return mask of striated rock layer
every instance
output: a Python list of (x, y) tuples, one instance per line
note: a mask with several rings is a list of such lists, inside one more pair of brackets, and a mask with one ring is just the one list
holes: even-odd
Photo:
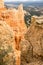
[[(42, 51), (43, 50), (43, 21), (42, 20), (43, 18), (40, 17), (38, 17), (35, 19), (35, 17), (34, 18), (32, 18), (32, 21), (31, 21), (32, 23), (28, 30), (26, 34), (25, 37), (32, 45), (33, 46), (33, 52), (37, 54), (40, 56), (40, 55), (43, 56), (43, 51)], [(35, 21), (34, 21), (35, 20)]]
[(38, 16), (33, 16), (31, 20), (31, 24), (27, 31), (25, 35), (25, 40), (22, 40), (20, 44), (21, 48), (21, 65), (43, 65), (43, 16), (37, 17)]

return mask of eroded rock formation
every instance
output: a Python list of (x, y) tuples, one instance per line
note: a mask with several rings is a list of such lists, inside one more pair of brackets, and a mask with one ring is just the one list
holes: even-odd
[(15, 63), (16, 59), (15, 56), (14, 58), (15, 54), (14, 51), (15, 53), (14, 46), (14, 34), (12, 29), (11, 31), (11, 27), (10, 29), (9, 25), (7, 25), (5, 21), (0, 21), (0, 65), (15, 65), (16, 61)]
[[(37, 17), (38, 16), (33, 16), (32, 18), (30, 27), (28, 29), (26, 34), (25, 35), (25, 39), (32, 45), (33, 49), (33, 57), (35, 61), (34, 62), (29, 65), (35, 65), (35, 63), (36, 62), (36, 63), (36, 65), (38, 65), (38, 64), (37, 62), (40, 62), (39, 63), (39, 64), (40, 65), (41, 62), (41, 65), (43, 64), (42, 62), (43, 60), (43, 16)], [(35, 58), (36, 60), (37, 58), (37, 61), (36, 61)]]
[[(24, 15), (23, 6), (21, 4), (18, 8), (18, 9), (13, 8), (15, 9), (5, 9), (4, 7), (5, 11), (4, 9), (3, 11), (3, 7), (0, 11), (1, 11), (0, 14), (0, 20), (5, 21), (7, 25), (9, 25), (13, 31), (14, 33), (14, 43), (13, 47), (15, 52), (16, 62), (15, 60), (16, 65), (20, 65), (20, 45), (19, 44), (22, 38), (23, 40), (24, 36), (24, 35), (27, 29), (27, 28), (24, 22)], [(16, 52), (15, 50), (16, 48)], [(9, 58), (9, 60), (10, 60), (10, 59)]]
[(12, 27), (14, 31), (15, 35), (17, 42), (16, 40), (17, 44), (18, 47), (18, 45), (20, 37), (22, 39), (23, 38), (25, 33), (27, 29), (27, 28), (24, 21), (24, 15), (23, 6), (21, 4), (18, 8), (18, 10), (16, 9), (9, 9), (5, 11), (4, 11), (1, 13), (0, 14), (1, 15), (0, 19), (6, 21), (6, 23)]
[(26, 40), (22, 40), (20, 43), (21, 56), (21, 65), (26, 65), (32, 61), (33, 55), (33, 48), (31, 44), (29, 44), (31, 43), (27, 41), (29, 40), (24, 39)]
[(3, 8), (4, 6), (4, 0), (0, 0), (0, 8)]
[(33, 16), (31, 20), (31, 24), (29, 28), (27, 30), (27, 28), (24, 21), (24, 12), (22, 3), (19, 7), (18, 5), (18, 9), (13, 8), (15, 9), (11, 8), (13, 9), (8, 9), (4, 7), (4, 2), (1, 0), (0, 0), (0, 4), (1, 2), (3, 3), (1, 4), (0, 5), (1, 5), (0, 14), (0, 58), (1, 62), (0, 60), (0, 65), (4, 65), (2, 64), (7, 65), (36, 65), (34, 64), (39, 65), (43, 65), (43, 61), (42, 63), (43, 59), (43, 16), (37, 17), (38, 16)]

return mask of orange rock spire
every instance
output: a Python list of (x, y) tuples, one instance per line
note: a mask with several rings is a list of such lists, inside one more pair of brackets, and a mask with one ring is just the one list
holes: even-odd
[[(21, 39), (23, 39), (24, 38), (24, 35), (27, 29), (27, 27), (26, 28), (25, 21), (24, 21), (24, 10), (23, 10), (23, 5), (21, 4), (21, 5), (19, 5), (18, 9), (15, 9), (15, 8), (14, 9), (12, 8), (12, 9), (6, 9), (6, 10), (3, 10), (4, 8), (3, 7), (4, 7), (4, 1), (3, 0), (0, 0), (0, 3), (2, 2), (2, 4), (0, 4), (1, 7), (2, 7), (2, 8), (0, 9), (1, 12), (0, 12), (0, 20), (4, 20), (9, 26), (12, 27), (13, 30), (14, 31), (14, 46), (15, 48), (14, 49), (16, 49), (16, 53), (15, 56), (16, 56), (16, 65), (20, 65), (20, 54), (21, 52), (20, 52), (20, 41), (21, 41)], [(20, 53), (18, 54), (18, 53)], [(3, 6), (3, 7), (2, 6)], [(17, 55), (17, 56), (16, 55)]]
[(0, 8), (3, 8), (4, 6), (4, 0), (0, 0)]

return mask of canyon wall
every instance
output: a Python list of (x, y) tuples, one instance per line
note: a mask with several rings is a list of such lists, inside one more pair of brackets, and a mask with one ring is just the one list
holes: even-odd
[[(24, 10), (23, 10), (23, 5), (18, 6), (18, 9), (13, 8), (15, 9), (11, 8), (11, 9), (8, 9), (4, 7), (4, 8), (3, 7), (0, 9), (0, 21), (4, 22), (5, 21), (6, 24), (13, 30), (13, 33), (12, 34), (14, 33), (13, 37), (14, 36), (14, 42), (13, 42), (14, 44), (13, 44), (13, 49), (14, 49), (13, 54), (11, 53), (11, 55), (9, 57), (11, 57), (8, 59), (8, 57), (7, 58), (8, 60), (9, 60), (9, 64), (11, 65), (12, 64), (12, 65), (15, 65), (16, 64), (16, 65), (20, 65), (20, 61), (21, 59), (20, 59), (20, 54), (21, 52), (20, 52), (20, 43), (22, 39), (24, 39), (24, 35), (26, 33), (27, 27), (26, 28), (25, 21), (24, 21)], [(7, 61), (3, 61), (3, 63), (5, 62), (5, 64), (8, 64), (8, 62)], [(12, 55), (14, 56), (14, 59), (12, 58)], [(12, 61), (10, 62), (10, 58), (11, 58)], [(11, 37), (8, 35), (8, 37)], [(2, 60), (3, 60), (3, 57), (2, 57)], [(4, 59), (6, 59), (5, 57)], [(2, 61), (0, 63), (2, 63)], [(8, 34), (5, 35), (7, 37), (6, 35)], [(2, 23), (4, 25), (3, 23)], [(5, 27), (6, 28), (6, 26)], [(15, 61), (13, 62), (13, 61)], [(14, 64), (14, 63), (16, 63)], [(2, 5), (2, 4), (1, 4)], [(4, 6), (4, 5), (3, 6)], [(4, 9), (4, 10), (3, 10)], [(5, 30), (5, 29), (4, 30)], [(4, 32), (4, 31), (3, 31)], [(6, 39), (6, 38), (5, 38)], [(9, 40), (8, 40), (9, 41)], [(6, 43), (6, 42), (5, 43)], [(8, 44), (8, 43), (7, 43)], [(5, 51), (5, 50), (4, 50)], [(6, 52), (7, 53), (7, 52)]]
[[(21, 65), (29, 64), (28, 65), (40, 65), (40, 64), (43, 65), (43, 16), (38, 17), (38, 16), (34, 16), (31, 18), (31, 24), (30, 24), (30, 27), (28, 27), (28, 29), (25, 35), (25, 40), (27, 40), (28, 43), (27, 44), (28, 44), (28, 47), (26, 48), (26, 47), (23, 47), (26, 44), (24, 43), (24, 45), (22, 46), (23, 43), (21, 43), (21, 48), (22, 48), (21, 51), (23, 52), (21, 54), (22, 56), (21, 56), (22, 61), (21, 61)], [(29, 53), (30, 55), (27, 54), (26, 56), (24, 54)], [(29, 52), (31, 48), (31, 52)], [(28, 62), (27, 62), (27, 58), (28, 58)], [(30, 45), (30, 48), (29, 48), (29, 45)], [(26, 52), (27, 50), (28, 52)], [(28, 58), (28, 56), (30, 57)], [(31, 61), (29, 59), (31, 59)], [(29, 63), (29, 61), (31, 62)], [(33, 46), (31, 47), (31, 46)], [(23, 59), (25, 59), (23, 60)], [(24, 42), (25, 42), (25, 41)], [(26, 48), (26, 49), (25, 49)], [(28, 48), (28, 49), (27, 48)], [(28, 50), (29, 50), (29, 51)], [(26, 52), (26, 53), (25, 53)], [(23, 53), (24, 53), (24, 54)], [(28, 55), (28, 56), (27, 55)], [(25, 56), (25, 57), (24, 57)]]
[[(8, 9), (4, 7), (4, 3), (3, 0), (0, 0), (0, 5), (1, 7), (0, 12), (1, 10), (0, 15), (0, 58), (1, 62), (0, 60), (0, 65), (43, 65), (43, 61), (42, 63), (43, 59), (43, 16), (37, 17), (39, 16), (32, 16), (31, 21), (31, 23), (29, 27), (27, 29), (24, 19), (24, 14), (23, 5), (22, 4), (18, 6), (18, 9), (14, 8), (10, 8)], [(2, 5), (1, 3), (2, 1)]]

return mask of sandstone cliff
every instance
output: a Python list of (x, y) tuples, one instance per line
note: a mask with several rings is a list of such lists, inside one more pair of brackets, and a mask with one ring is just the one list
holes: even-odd
[(11, 31), (11, 28), (7, 25), (5, 21), (0, 21), (0, 65), (15, 65), (14, 61), (15, 63), (15, 60), (14, 55), (15, 57), (14, 51), (14, 47), (13, 49), (14, 45), (14, 34), (12, 29)]
[[(32, 63), (28, 63), (30, 61), (28, 60), (28, 62), (27, 62), (27, 60), (24, 58), (24, 56), (27, 57), (27, 55), (26, 56), (24, 55), (23, 56), (20, 56), (24, 58), (24, 60), (21, 58), (23, 61), (20, 61), (23, 62), (21, 65), (25, 65), (27, 63), (28, 65), (35, 65), (36, 64), (36, 65), (40, 65), (40, 64), (43, 65), (42, 61), (43, 61), (43, 16), (40, 16), (40, 17), (34, 16), (32, 17), (32, 19), (31, 19), (31, 24), (30, 27), (28, 29), (25, 35), (25, 40), (27, 40), (28, 42), (29, 43), (28, 46), (29, 46), (29, 44), (30, 44), (31, 46), (30, 46), (30, 49), (29, 49), (29, 47), (26, 48), (26, 46), (25, 47), (21, 49), (22, 52), (23, 53), (23, 51), (26, 52), (25, 55), (27, 52), (26, 51), (27, 49), (28, 48), (29, 50), (31, 49), (32, 52), (32, 54), (30, 52), (29, 53), (31, 55), (29, 59), (31, 58), (33, 58), (33, 60), (31, 60)], [(25, 45), (25, 42), (23, 46)], [(24, 64), (24, 62), (26, 63)], [(32, 45), (32, 48), (31, 48)], [(21, 46), (22, 47), (22, 45)], [(31, 56), (33, 56), (31, 57)], [(25, 48), (26, 48), (26, 49)], [(25, 61), (24, 60), (25, 60)], [(38, 63), (39, 62), (39, 63)]]
[(14, 32), (14, 34), (17, 40), (17, 45), (19, 42), (20, 37), (22, 39), (23, 38), (25, 33), (27, 29), (27, 28), (24, 21), (24, 15), (23, 6), (21, 4), (18, 8), (18, 10), (16, 9), (8, 9), (7, 11), (7, 9), (1, 12), (0, 15), (0, 19), (6, 21), (7, 24), (13, 28)]
[[(27, 29), (27, 28), (24, 21), (24, 15), (23, 6), (21, 4), (18, 8), (18, 9), (13, 8), (15, 9), (11, 8), (13, 9), (9, 9), (5, 8), (5, 7), (0, 9), (0, 19), (2, 22), (2, 24), (4, 20), (6, 24), (9, 25), (9, 28), (10, 26), (13, 31), (12, 35), (14, 33), (13, 37), (14, 35), (14, 43), (13, 41), (14, 45), (13, 43), (14, 54), (15, 52), (14, 56), (15, 58), (14, 59), (15, 61), (13, 63), (13, 61), (12, 57), (11, 59), (12, 60), (10, 64), (10, 57), (8, 60), (9, 60), (9, 65), (11, 65), (12, 62), (12, 64), (13, 65), (14, 64), (15, 65), (14, 63), (17, 63), (15, 64), (18, 65), (20, 65), (20, 45), (19, 44), (22, 38), (23, 40), (24, 36), (24, 35)], [(7, 64), (8, 64), (8, 62), (6, 60)], [(2, 6), (4, 6), (3, 4)], [(2, 63), (1, 61), (0, 63)], [(3, 25), (4, 25), (4, 24), (3, 23)], [(5, 36), (6, 36), (6, 35), (5, 34)], [(9, 40), (8, 39), (8, 41), (9, 41)], [(12, 47), (12, 46), (11, 45), (11, 47)], [(6, 64), (5, 63), (5, 65), (6, 65)]]
[[(13, 9), (8, 9), (4, 7), (4, 3), (3, 0), (0, 0), (0, 6), (1, 4), (0, 13), (0, 65), (43, 65), (43, 16), (37, 17), (39, 16), (33, 16), (31, 19), (31, 24), (29, 28), (27, 29), (26, 25), (25, 24), (24, 17), (24, 12), (22, 3), (19, 7), (18, 5), (18, 9), (13, 8), (15, 9), (11, 8)], [(1, 3), (2, 1), (2, 5)]]

